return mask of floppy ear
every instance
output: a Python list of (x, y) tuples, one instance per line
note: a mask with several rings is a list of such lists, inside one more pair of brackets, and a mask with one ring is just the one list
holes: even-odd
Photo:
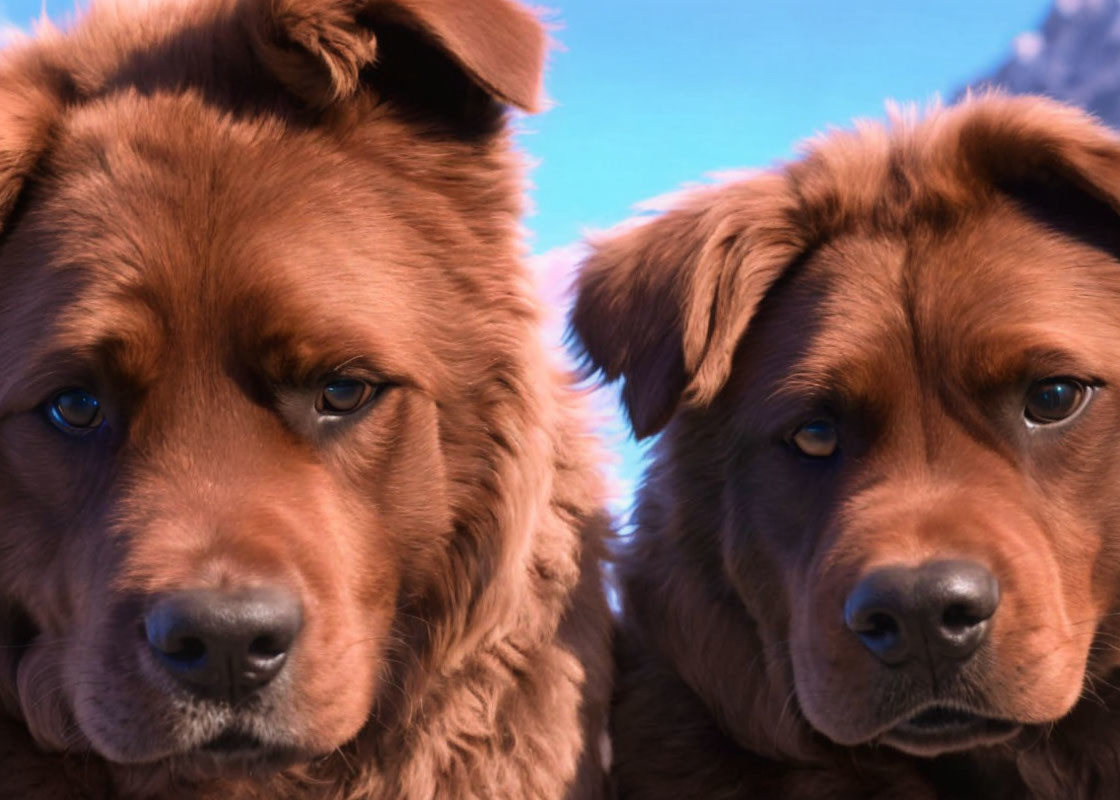
[(50, 131), (60, 112), (61, 100), (45, 75), (35, 79), (33, 65), (27, 66), (17, 61), (0, 68), (0, 234), (3, 234), (23, 188), (49, 143)]
[(410, 60), (406, 68), (413, 72), (427, 68), (411, 60), (408, 44), (388, 55), (394, 31), (409, 31), (447, 57), (470, 81), (496, 100), (531, 112), (539, 108), (545, 43), (542, 27), (533, 15), (510, 0), (250, 0), (256, 18), (250, 22), (255, 49), (262, 60), (292, 92), (318, 108), (354, 94), (364, 69), (390, 61), (397, 55)]
[(1041, 97), (1006, 96), (994, 93), (970, 98), (950, 112), (957, 118), (957, 135), (962, 154), (978, 176), (999, 186), (1012, 188), (1056, 179), (1071, 182), (1074, 188), (1090, 194), (1120, 212), (1120, 136), (1081, 110)]
[(611, 381), (624, 378), (622, 397), (635, 433), (640, 439), (658, 432), (669, 420), (681, 402), (694, 407), (706, 405), (725, 384), (736, 347), (765, 292), (807, 246), (806, 235), (797, 220), (797, 200), (784, 175), (770, 174), (698, 195), (688, 205), (640, 227), (596, 243), (577, 280), (577, 298), (570, 317), (570, 327), (579, 340), (588, 363)]
[[(1043, 98), (989, 94), (970, 99), (946, 113), (950, 120), (944, 132), (960, 149), (949, 150), (961, 159), (973, 177), (1014, 200), (1020, 209), (1046, 227), (1101, 250), (1120, 261), (1120, 136), (1083, 111)], [(975, 186), (962, 182), (965, 191), (976, 195)]]

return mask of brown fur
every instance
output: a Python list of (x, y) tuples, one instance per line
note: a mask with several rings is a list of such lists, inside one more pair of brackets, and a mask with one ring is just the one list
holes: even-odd
[[(614, 717), (615, 775), (621, 798), (1107, 798), (1120, 787), (1120, 697), (1114, 687), (1120, 655), (1120, 234), (1120, 140), (1081, 113), (1040, 99), (991, 95), (885, 127), (869, 124), (811, 142), (802, 160), (743, 183), (707, 192), (659, 220), (600, 242), (582, 270), (572, 322), (592, 366), (625, 383), (624, 398), (638, 435), (662, 432), (637, 505), (636, 533), (619, 558), (624, 605)], [(844, 625), (843, 600), (857, 578), (874, 566), (945, 558), (974, 559), (997, 575), (1003, 596), (982, 650), (957, 671), (918, 680), (877, 661)], [(1018, 735), (922, 758), (879, 744), (878, 737), (916, 702), (964, 701), (985, 715), (1022, 723)], [(1099, 387), (1082, 413), (1062, 427), (1029, 431), (1023, 421), (1024, 396), (1034, 380), (1073, 375)], [(841, 450), (827, 462), (799, 456), (788, 437), (822, 412), (838, 420)]]
[[(609, 690), (609, 621), (597, 565), (605, 523), (594, 459), (567, 376), (548, 365), (516, 238), (520, 188), (502, 105), (536, 106), (544, 41), (536, 20), (505, 0), (209, 0), (136, 9), (101, 3), (66, 33), (46, 30), (0, 56), (0, 731), (0, 798), (594, 798), (605, 790), (601, 743)], [(280, 681), (243, 709), (184, 697), (151, 663), (136, 627), (150, 597), (173, 588), (279, 583), (299, 593), (305, 624)], [(320, 424), (311, 403), (326, 375), (360, 375), (387, 387), (367, 409), (332, 426)], [(72, 385), (97, 393), (108, 425), (89, 437), (69, 437), (45, 421), (43, 403)], [(264, 760), (210, 757), (194, 749), (233, 724), (272, 745)]]

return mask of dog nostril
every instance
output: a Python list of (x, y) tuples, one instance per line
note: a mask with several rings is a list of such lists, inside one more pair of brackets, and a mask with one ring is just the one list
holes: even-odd
[(997, 611), (1000, 600), (999, 581), (983, 564), (964, 560), (949, 560), (924, 564), (918, 571), (916, 602), (918, 610), (925, 620), (924, 628), (929, 647), (941, 657), (952, 660), (962, 660), (971, 657), (985, 640), (991, 627), (990, 621)]
[(978, 626), (986, 619), (979, 616), (965, 605), (961, 604), (955, 604), (948, 607), (943, 613), (941, 622), (943, 627), (950, 631), (963, 631)]
[(184, 664), (188, 664), (199, 660), (206, 655), (206, 647), (201, 639), (194, 637), (182, 637), (170, 647), (162, 652), (165, 658)]
[(865, 626), (858, 631), (861, 636), (879, 639), (897, 636), (900, 632), (899, 626), (896, 620), (888, 614), (877, 612), (872, 614), (867, 618)]
[(845, 600), (843, 616), (847, 628), (857, 636), (861, 644), (878, 659), (891, 666), (902, 664), (910, 658), (914, 637), (914, 627), (908, 614), (907, 601), (912, 585), (912, 571), (904, 567), (885, 567), (870, 572), (857, 582)]
[(256, 638), (250, 643), (248, 652), (250, 656), (261, 658), (273, 658), (285, 654), (290, 648), (290, 643), (281, 641), (275, 637), (270, 635), (263, 635)]

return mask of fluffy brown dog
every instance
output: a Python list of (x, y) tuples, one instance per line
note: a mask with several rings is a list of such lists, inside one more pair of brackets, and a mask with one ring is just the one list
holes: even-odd
[(535, 18), (505, 0), (207, 0), (137, 9), (100, 5), (68, 33), (47, 32), (4, 53), (0, 69), (0, 796), (7, 798), (550, 798), (599, 796), (605, 786), (599, 743), (609, 694), (609, 622), (596, 561), (604, 526), (595, 467), (566, 378), (547, 364), (517, 245), (520, 186), (506, 131), (504, 105), (535, 106), (544, 39)]
[(1111, 675), (1120, 663), (1120, 275), (1120, 140), (1084, 115), (1042, 100), (989, 96), (884, 129), (871, 124), (813, 142), (797, 164), (703, 196), (652, 223), (600, 243), (582, 272), (572, 321), (593, 366), (625, 382), (624, 398), (638, 436), (664, 430), (639, 500), (634, 540), (620, 560), (626, 608), (613, 730), (618, 784), (623, 798), (884, 798), (1115, 797), (1120, 788), (1120, 694)]

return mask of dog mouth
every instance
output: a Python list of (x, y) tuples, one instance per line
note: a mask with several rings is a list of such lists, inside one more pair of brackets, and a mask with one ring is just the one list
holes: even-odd
[(242, 754), (254, 755), (269, 750), (270, 746), (254, 735), (234, 730), (228, 730), (202, 744), (198, 749), (204, 752), (222, 755), (236, 756)]
[(1000, 743), (1009, 739), (1018, 733), (1022, 726), (1018, 723), (1008, 720), (985, 716), (967, 709), (936, 704), (928, 706), (891, 727), (879, 738), (883, 743), (913, 755), (932, 757), (944, 753)]
[(130, 766), (140, 774), (149, 776), (151, 780), (161, 780), (171, 776), (178, 785), (187, 786), (215, 781), (262, 780), (268, 776), (278, 774), (308, 760), (311, 755), (297, 747), (275, 742), (235, 726), (230, 726), (208, 739), (153, 760), (131, 762)]
[(269, 742), (251, 733), (234, 728), (230, 728), (199, 745), (184, 755), (189, 759), (201, 757), (206, 761), (231, 767), (239, 764), (276, 769), (280, 769), (300, 760), (302, 755), (296, 748), (273, 742)]

